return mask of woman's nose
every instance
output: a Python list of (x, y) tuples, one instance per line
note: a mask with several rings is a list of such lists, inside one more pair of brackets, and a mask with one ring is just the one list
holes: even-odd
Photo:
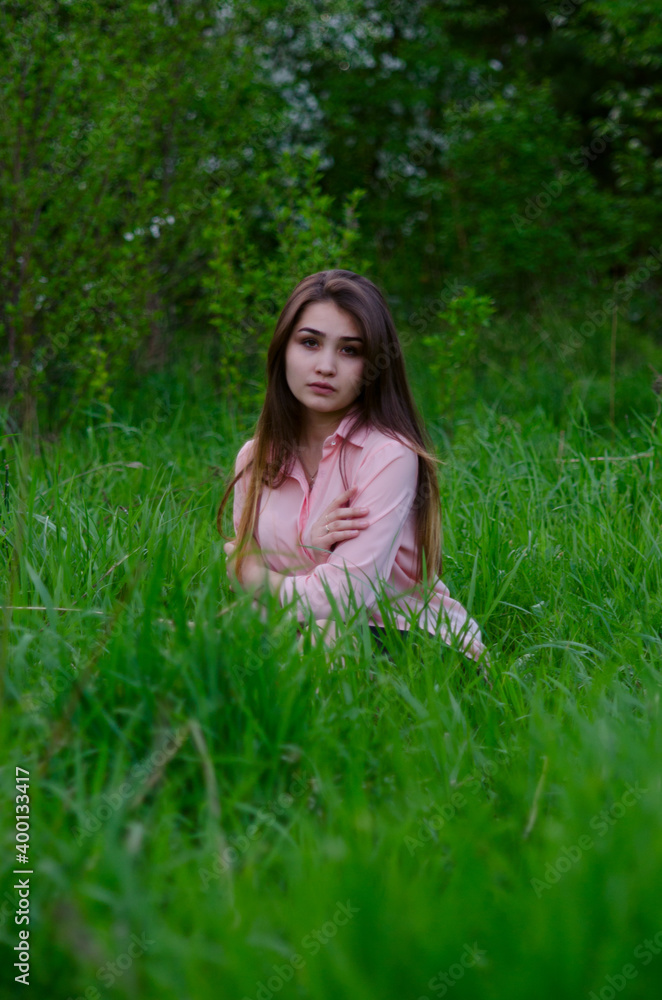
[(332, 355), (320, 355), (318, 358), (317, 370), (326, 373), (332, 373), (335, 369), (335, 364)]

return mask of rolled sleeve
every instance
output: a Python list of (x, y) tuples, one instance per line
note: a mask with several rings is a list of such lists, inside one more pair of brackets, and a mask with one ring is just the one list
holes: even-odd
[(279, 601), (284, 607), (297, 600), (296, 618), (303, 623), (311, 611), (315, 619), (327, 619), (333, 612), (332, 597), (344, 616), (354, 606), (373, 607), (380, 589), (380, 581), (388, 581), (400, 543), (401, 536), (416, 494), (418, 471), (418, 455), (407, 446), (398, 442), (391, 442), (366, 456), (353, 478), (359, 488), (352, 500), (352, 507), (368, 507), (368, 526), (360, 531), (359, 535), (339, 543), (324, 564), (316, 566), (310, 573), (287, 576), (279, 591)]

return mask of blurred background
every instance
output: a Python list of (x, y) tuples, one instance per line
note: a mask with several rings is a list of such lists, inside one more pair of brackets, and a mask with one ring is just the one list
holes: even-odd
[(662, 22), (654, 0), (509, 0), (497, 3), (358, 0), (271, 2), (37, 0), (0, 3), (1, 107), (0, 132), (0, 399), (13, 427), (36, 427), (45, 436), (99, 417), (145, 411), (147, 396), (165, 412), (184, 399), (218, 400), (226, 411), (250, 422), (259, 410), (264, 388), (265, 353), (279, 313), (294, 284), (313, 271), (340, 266), (367, 274), (383, 288), (400, 331), (422, 408), (449, 430), (458, 405), (477, 396), (510, 407), (542, 405), (556, 421), (577, 398), (593, 420), (617, 420), (633, 406), (654, 408), (651, 382), (662, 362), (659, 314), (662, 282)]

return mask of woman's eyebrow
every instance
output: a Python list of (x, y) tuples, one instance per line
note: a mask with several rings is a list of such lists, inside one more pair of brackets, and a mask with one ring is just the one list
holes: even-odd
[[(319, 336), (324, 337), (327, 335), (324, 332), (316, 330), (312, 328), (301, 328), (296, 332), (310, 332)], [(340, 341), (357, 341), (362, 343), (363, 341), (362, 337), (350, 336), (344, 336), (339, 338)]]

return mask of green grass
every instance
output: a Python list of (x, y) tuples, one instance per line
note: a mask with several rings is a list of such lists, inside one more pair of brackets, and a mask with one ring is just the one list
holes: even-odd
[(3, 456), (11, 463), (1, 603), (15, 609), (3, 613), (3, 890), (0, 918), (5, 995), (19, 995), (14, 976), (14, 767), (31, 770), (31, 995), (175, 1000), (302, 998), (541, 997), (609, 995), (624, 980), (628, 1000), (652, 996), (662, 976), (659, 893), (662, 852), (660, 680), (662, 618), (659, 433), (651, 434), (649, 418), (631, 418), (627, 435), (590, 428), (577, 405), (560, 432), (540, 408), (517, 414), (480, 406), (458, 415), (452, 448), (433, 419), (429, 425), (443, 459), (444, 581), (480, 623), (491, 654), (491, 688), (456, 654), (424, 638), (422, 648), (375, 659), (348, 634), (335, 649), (298, 644), (294, 624), (272, 603), (262, 620), (247, 598), (230, 593), (214, 513), (244, 432), (213, 402), (180, 404), (148, 434), (138, 422), (90, 414), (88, 431), (31, 450), (6, 437)]

